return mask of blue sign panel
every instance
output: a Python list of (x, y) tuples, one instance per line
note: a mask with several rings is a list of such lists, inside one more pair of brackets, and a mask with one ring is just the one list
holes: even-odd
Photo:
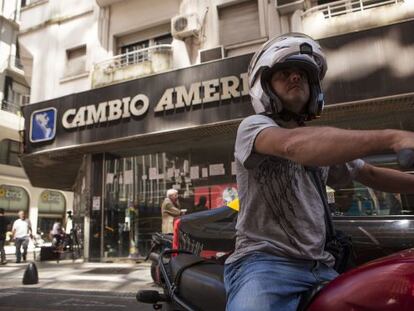
[(56, 108), (45, 108), (47, 109), (36, 110), (31, 114), (30, 135), (30, 139), (31, 143), (48, 141), (54, 139), (56, 132)]

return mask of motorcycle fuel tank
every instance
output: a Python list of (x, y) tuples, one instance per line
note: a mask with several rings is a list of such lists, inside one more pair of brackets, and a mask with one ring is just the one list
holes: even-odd
[(409, 249), (368, 263), (341, 275), (336, 279), (331, 282), (317, 295), (307, 310), (310, 311), (359, 311), (409, 311), (414, 310), (414, 249)]

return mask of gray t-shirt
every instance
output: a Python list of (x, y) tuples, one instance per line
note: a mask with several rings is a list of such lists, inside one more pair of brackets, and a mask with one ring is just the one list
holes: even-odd
[[(319, 193), (304, 166), (283, 158), (254, 153), (254, 143), (257, 136), (263, 129), (270, 127), (280, 127), (271, 118), (261, 115), (253, 115), (243, 120), (238, 129), (235, 147), (235, 157), (240, 207), (236, 229), (236, 247), (234, 253), (227, 259), (226, 263), (231, 263), (251, 252), (260, 251), (284, 257), (311, 260), (318, 260), (331, 266), (335, 263), (332, 255), (324, 250), (325, 237), (326, 233), (324, 215), (324, 208)], [(345, 164), (320, 168), (323, 181), (335, 189), (348, 184), (356, 175), (358, 171), (365, 163), (361, 160), (356, 160)]]

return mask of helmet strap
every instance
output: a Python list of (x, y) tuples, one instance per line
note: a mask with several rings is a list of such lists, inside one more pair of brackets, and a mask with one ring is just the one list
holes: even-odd
[(300, 126), (304, 126), (307, 119), (307, 115), (305, 114), (298, 114), (294, 112), (285, 109), (284, 108), (280, 114), (279, 112), (279, 116), (283, 121), (288, 122), (293, 120), (294, 121)]

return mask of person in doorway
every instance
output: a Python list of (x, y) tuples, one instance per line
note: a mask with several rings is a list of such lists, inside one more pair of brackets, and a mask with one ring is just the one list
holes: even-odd
[(180, 206), (178, 198), (178, 191), (174, 189), (169, 189), (166, 194), (166, 197), (163, 202), (161, 207), (162, 221), (162, 233), (173, 233), (173, 226), (174, 218), (179, 216), (184, 213), (180, 210)]
[(4, 217), (5, 212), (3, 208), (0, 208), (0, 253), (1, 259), (0, 263), (2, 264), (6, 264), (7, 263), (6, 259), (6, 255), (4, 247), (5, 246), (7, 230), (7, 225), (5, 215)]
[(332, 254), (325, 250), (326, 239), (324, 189), (317, 188), (316, 175), (324, 187), (327, 183), (335, 190), (355, 179), (367, 186), (391, 192), (414, 192), (414, 176), (395, 170), (375, 167), (363, 161), (361, 157), (391, 149), (397, 152), (406, 148), (414, 148), (414, 133), (396, 130), (344, 130), (332, 127), (306, 127), (305, 122), (320, 116), (324, 103), (320, 82), (326, 73), (327, 67), (325, 56), (318, 43), (304, 34), (292, 33), (269, 40), (253, 57), (248, 72), (251, 101), (256, 114), (248, 117), (242, 121), (238, 128), (235, 146), (236, 173), (240, 203), (240, 208), (236, 228), (236, 250), (226, 259), (224, 278), (227, 295), (227, 311), (261, 310), (296, 310), (302, 294), (321, 281), (330, 281), (338, 275), (333, 268), (335, 260)]
[[(13, 237), (15, 241), (16, 253), (16, 263), (20, 263), (23, 256), (23, 261), (26, 261), (27, 257), (27, 252), (29, 241), (32, 236), (32, 232), (30, 220), (26, 218), (25, 211), (19, 211), (18, 214), (19, 218), (13, 223), (12, 232)], [(23, 248), (23, 255), (21, 252), (21, 248)]]
[(59, 222), (55, 222), (53, 225), (52, 229), (50, 232), (50, 237), (52, 241), (52, 245), (55, 247), (62, 249), (63, 249), (64, 245), (65, 235), (65, 231), (63, 228), (61, 223)]
[(67, 211), (67, 218), (66, 222), (65, 231), (67, 234), (70, 234), (73, 228), (73, 220), (72, 211)]

